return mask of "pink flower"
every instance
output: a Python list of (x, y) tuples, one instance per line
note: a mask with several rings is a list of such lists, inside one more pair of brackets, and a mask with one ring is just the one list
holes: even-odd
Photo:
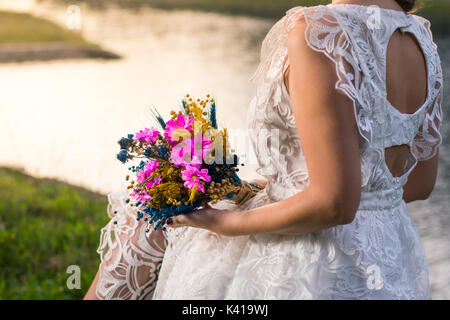
[(169, 141), (172, 145), (175, 143), (177, 143), (179, 138), (173, 137), (174, 132), (179, 129), (184, 130), (188, 130), (186, 131), (191, 132), (193, 131), (192, 124), (194, 123), (194, 119), (189, 117), (188, 115), (183, 116), (182, 114), (178, 114), (177, 118), (169, 120), (166, 124), (166, 128), (164, 134), (165, 139)]
[(147, 202), (152, 200), (152, 197), (148, 195), (145, 191), (141, 190), (135, 190), (129, 195), (137, 201), (143, 203)]
[(160, 133), (160, 132), (153, 128), (153, 127), (151, 128), (146, 128), (143, 130), (141, 130), (135, 134), (134, 140), (137, 142), (143, 141), (149, 144), (150, 143), (155, 143), (157, 140)]
[(153, 186), (158, 185), (162, 182), (162, 177), (157, 177), (153, 179), (152, 179), (147, 182), (145, 186), (148, 188), (152, 188)]
[[(143, 169), (139, 170), (137, 173), (137, 181), (138, 183), (142, 183), (148, 179), (149, 179), (151, 175), (155, 170), (157, 168), (159, 164), (157, 161), (150, 160), (144, 165)], [(158, 177), (154, 179), (151, 179), (147, 182), (145, 186), (148, 188), (152, 188), (153, 186), (158, 184), (161, 183), (162, 177)]]
[(185, 181), (184, 186), (192, 190), (196, 184), (196, 189), (201, 191), (205, 194), (205, 189), (203, 185), (199, 183), (201, 179), (202, 180), (206, 182), (210, 182), (212, 177), (208, 175), (208, 169), (203, 169), (199, 170), (198, 168), (190, 166), (187, 166), (186, 169), (181, 172), (182, 174), (182, 179)]
[(171, 154), (171, 160), (175, 166), (183, 166), (185, 169), (187, 165), (195, 167), (198, 169), (202, 166), (202, 160), (206, 157), (211, 148), (212, 143), (211, 139), (205, 138), (201, 136), (196, 136), (193, 138), (185, 139), (173, 148)]

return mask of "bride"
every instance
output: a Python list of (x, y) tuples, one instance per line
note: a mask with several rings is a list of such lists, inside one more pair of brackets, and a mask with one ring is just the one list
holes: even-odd
[(408, 213), (406, 203), (428, 198), (434, 187), (438, 166), (438, 150), (442, 139), (440, 133), (443, 78), (437, 47), (433, 41), (429, 20), (411, 13), (416, 4), (414, 0), (337, 0), (327, 5), (293, 7), (271, 28), (263, 43), (260, 64), (252, 79), (257, 88), (248, 112), (250, 134), (259, 165), (258, 172), (266, 178), (263, 189), (240, 207), (225, 200), (187, 216), (177, 216), (165, 231), (145, 232), (146, 225), (125, 202), (126, 195), (109, 195), (109, 214), (115, 218), (102, 229), (99, 251), (101, 259), (100, 269), (84, 299), (429, 299), (429, 284), (427, 263), (417, 230)]

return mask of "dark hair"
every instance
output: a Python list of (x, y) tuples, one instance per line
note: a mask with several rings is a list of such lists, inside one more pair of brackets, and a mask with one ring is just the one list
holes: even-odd
[(416, 5), (417, 0), (396, 0), (396, 1), (402, 8), (404, 10), (407, 12), (410, 12), (414, 10)]

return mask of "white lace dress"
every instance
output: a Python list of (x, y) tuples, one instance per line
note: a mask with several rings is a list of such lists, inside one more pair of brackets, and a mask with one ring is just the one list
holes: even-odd
[[(243, 210), (261, 206), (290, 197), (308, 186), (308, 173), (283, 77), (289, 63), (286, 45), (287, 33), (299, 19), (305, 19), (307, 26), (305, 33), (308, 46), (324, 54), (335, 63), (338, 79), (335, 88), (352, 100), (359, 130), (362, 179), (362, 192), (360, 205), (353, 222), (303, 236), (261, 235), (230, 237), (191, 227), (145, 233), (145, 223), (135, 221), (135, 213), (124, 202), (126, 195), (110, 196), (111, 222), (103, 229), (99, 251), (102, 261), (96, 296), (103, 299), (425, 299), (430, 296), (426, 259), (417, 230), (402, 199), (403, 186), (417, 162), (434, 156), (441, 142), (440, 127), (442, 116), (441, 108), (443, 81), (440, 61), (432, 35), (429, 21), (419, 16), (387, 9), (376, 12), (363, 5), (329, 5), (294, 7), (271, 28), (263, 43), (260, 65), (252, 78), (257, 88), (248, 113), (250, 133), (260, 167), (258, 172), (269, 180), (267, 187), (244, 205)], [(385, 76), (386, 54), (389, 38), (398, 27), (416, 37), (425, 55), (428, 71), (428, 93), (426, 101), (414, 114), (402, 114), (389, 103), (386, 97)], [(393, 177), (385, 162), (384, 151), (387, 147), (403, 144), (410, 146), (410, 165), (401, 177)], [(233, 208), (229, 201), (221, 201), (215, 207)], [(280, 137), (271, 136), (271, 129), (277, 129)], [(279, 138), (280, 144), (270, 142), (275, 138)]]

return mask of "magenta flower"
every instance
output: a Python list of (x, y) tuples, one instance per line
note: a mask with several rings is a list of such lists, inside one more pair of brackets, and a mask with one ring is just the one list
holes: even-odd
[(151, 128), (146, 128), (143, 130), (141, 130), (135, 134), (134, 140), (137, 142), (143, 141), (149, 144), (150, 143), (155, 143), (157, 140), (160, 133), (160, 132), (153, 128), (153, 127)]
[(162, 177), (158, 177), (154, 178), (148, 181), (145, 186), (148, 188), (152, 188), (153, 186), (158, 185), (162, 182)]
[(165, 139), (171, 143), (173, 146), (173, 144), (178, 142), (178, 138), (176, 138), (172, 137), (175, 131), (180, 129), (183, 130), (188, 130), (186, 131), (191, 132), (193, 131), (192, 124), (194, 123), (194, 119), (189, 117), (188, 115), (183, 116), (182, 114), (178, 114), (177, 118), (169, 120), (166, 124), (166, 128), (164, 134)]
[(198, 170), (202, 164), (202, 160), (206, 157), (211, 148), (212, 143), (211, 139), (200, 136), (196, 136), (193, 138), (185, 139), (173, 148), (171, 154), (171, 160), (175, 166), (182, 166), (185, 168), (189, 165), (197, 168)]
[(160, 164), (156, 161), (150, 160), (144, 165), (144, 168), (138, 171), (137, 174), (137, 181), (138, 183), (142, 183), (147, 180), (148, 180), (145, 186), (148, 188), (152, 188), (153, 186), (158, 184), (161, 183), (162, 178), (158, 177), (154, 179), (149, 179), (151, 175), (155, 170), (158, 166)]
[(205, 194), (205, 190), (204, 186), (200, 183), (200, 179), (206, 182), (210, 182), (212, 177), (208, 175), (208, 169), (203, 169), (199, 170), (198, 168), (190, 166), (187, 166), (186, 169), (181, 172), (182, 174), (182, 179), (185, 181), (184, 186), (192, 190), (196, 185), (196, 189), (201, 191)]
[(137, 201), (143, 203), (147, 202), (152, 200), (152, 197), (149, 195), (143, 190), (135, 190), (129, 195)]

